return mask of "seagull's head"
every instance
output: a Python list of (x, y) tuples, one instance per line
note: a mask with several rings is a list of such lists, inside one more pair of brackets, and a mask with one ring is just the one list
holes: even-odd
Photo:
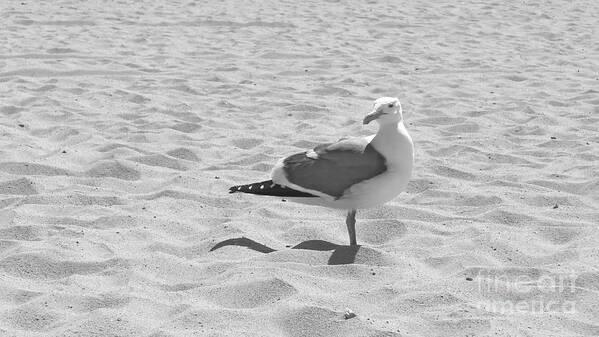
[(402, 108), (398, 98), (388, 97), (382, 97), (377, 99), (374, 103), (373, 110), (369, 114), (364, 117), (363, 123), (367, 124), (374, 120), (376, 120), (380, 125), (392, 123), (399, 123), (402, 119)]

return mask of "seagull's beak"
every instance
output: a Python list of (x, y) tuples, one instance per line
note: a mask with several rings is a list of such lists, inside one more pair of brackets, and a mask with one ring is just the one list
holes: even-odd
[(366, 115), (365, 118), (363, 120), (363, 124), (368, 124), (372, 121), (377, 119), (377, 118), (383, 114), (380, 110), (375, 110)]

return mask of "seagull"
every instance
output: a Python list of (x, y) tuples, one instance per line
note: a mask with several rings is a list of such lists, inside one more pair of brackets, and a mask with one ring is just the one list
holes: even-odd
[(363, 118), (363, 125), (375, 121), (380, 125), (375, 136), (343, 138), (333, 143), (321, 144), (310, 150), (294, 154), (280, 160), (273, 168), (270, 180), (229, 187), (229, 193), (239, 192), (260, 195), (284, 197), (291, 201), (306, 204), (323, 206), (347, 211), (346, 223), (351, 247), (357, 245), (355, 226), (356, 210), (375, 207), (391, 200), (405, 190), (410, 179), (413, 166), (414, 154), (413, 142), (403, 122), (402, 108), (399, 99), (391, 97), (382, 97), (375, 100), (372, 111)]

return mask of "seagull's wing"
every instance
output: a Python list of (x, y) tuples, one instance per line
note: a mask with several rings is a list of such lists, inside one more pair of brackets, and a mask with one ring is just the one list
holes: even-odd
[(324, 194), (339, 199), (348, 188), (362, 181), (370, 179), (386, 171), (385, 159), (370, 143), (368, 138), (346, 138), (335, 143), (318, 145), (313, 150), (295, 154), (284, 159), (278, 169), (282, 171), (285, 181), (277, 181), (277, 175), (273, 173), (273, 181), (283, 185), (287, 184), (291, 187), (300, 187), (304, 192), (311, 193)]

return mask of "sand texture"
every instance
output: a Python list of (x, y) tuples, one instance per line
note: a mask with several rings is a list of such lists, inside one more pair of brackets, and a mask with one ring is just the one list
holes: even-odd
[[(174, 337), (208, 336), (599, 336), (599, 1), (583, 1), (148, 1), (2, 0), (0, 12), (0, 337), (114, 336)], [(348, 135), (368, 135), (376, 129), (360, 123), (376, 97), (399, 96), (416, 149), (415, 170), (407, 192), (382, 207), (357, 212), (358, 248), (350, 248), (342, 211), (296, 204), (280, 199), (228, 193), (228, 186), (268, 179), (270, 170), (279, 158)], [(345, 320), (346, 308), (357, 316)]]

